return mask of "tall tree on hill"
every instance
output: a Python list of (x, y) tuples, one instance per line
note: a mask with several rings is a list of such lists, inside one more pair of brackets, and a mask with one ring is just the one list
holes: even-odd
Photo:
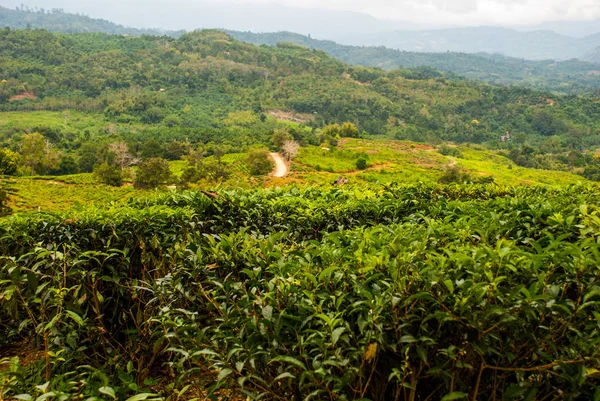
[(288, 161), (292, 160), (297, 154), (300, 146), (297, 141), (291, 140), (289, 140), (284, 143), (282, 147), (282, 151), (285, 155)]
[(36, 174), (45, 174), (51, 169), (57, 167), (60, 159), (59, 153), (53, 149), (52, 144), (39, 133), (33, 133), (31, 134), (26, 134), (23, 138), (21, 146), (21, 154), (24, 165), (28, 167), (32, 175)]
[(132, 155), (129, 151), (128, 145), (124, 142), (116, 142), (109, 145), (109, 152), (113, 153), (114, 159), (114, 163), (121, 168), (122, 171), (131, 166), (138, 164), (141, 160), (141, 159)]

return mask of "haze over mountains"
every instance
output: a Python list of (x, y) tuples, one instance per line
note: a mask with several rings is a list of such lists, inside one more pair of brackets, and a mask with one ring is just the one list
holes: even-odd
[(576, 58), (583, 58), (600, 45), (600, 37), (598, 33), (581, 38), (577, 38), (559, 34), (551, 31), (528, 31), (524, 32), (506, 28), (492, 27), (469, 27), (438, 30), (416, 31), (399, 31), (380, 33), (368, 35), (353, 35), (339, 41), (340, 43), (367, 46), (385, 46), (390, 48), (408, 51), (431, 52), (441, 52), (450, 51), (470, 53), (484, 52), (489, 53), (498, 53), (508, 56), (536, 60), (550, 59), (561, 60)]
[[(194, 1), (176, 0), (165, 3), (160, 0), (150, 2), (135, 0), (125, 2), (114, 0), (99, 2), (85, 0), (73, 3), (69, 0), (44, 0), (45, 9), (63, 8), (68, 12), (84, 13), (96, 18), (102, 18), (127, 26), (142, 28), (157, 28), (174, 31), (216, 28), (239, 31), (266, 32), (290, 31), (320, 39), (333, 40), (341, 44), (364, 46), (384, 46), (394, 49), (423, 52), (443, 52), (450, 51), (470, 53), (485, 52), (535, 60), (549, 59), (564, 60), (575, 58), (585, 58), (600, 46), (600, 20), (583, 21), (579, 20), (548, 21), (532, 25), (515, 25), (511, 27), (485, 26), (456, 27), (450, 23), (427, 23), (379, 19), (364, 13), (350, 11), (291, 7), (271, 2)], [(19, 7), (20, 0), (6, 0), (5, 6)]]
[[(254, 44), (276, 45), (280, 42), (289, 42), (324, 51), (349, 64), (376, 67), (388, 70), (396, 68), (408, 68), (425, 66), (494, 84), (516, 84), (565, 93), (580, 93), (600, 89), (600, 80), (597, 75), (600, 67), (600, 50), (594, 47), (595, 42), (600, 42), (600, 34), (579, 38), (568, 37), (550, 32), (521, 32), (500, 28), (461, 28), (426, 32), (397, 32), (395, 37), (406, 35), (420, 36), (423, 42), (438, 44), (437, 51), (442, 47), (435, 39), (441, 37), (446, 44), (456, 47), (456, 52), (406, 52), (380, 46), (351, 46), (290, 32), (256, 33), (227, 30), (228, 33), (239, 40)], [(115, 34), (140, 35), (144, 34), (178, 36), (185, 31), (166, 31), (158, 29), (142, 29), (130, 28), (104, 20), (95, 19), (82, 15), (56, 11), (13, 10), (0, 7), (0, 27), (8, 26), (14, 29), (40, 28), (55, 32), (73, 33), (84, 32), (99, 32)], [(531, 56), (545, 51), (556, 57), (544, 57), (545, 60), (532, 61), (495, 54), (489, 54), (498, 49), (493, 47), (503, 47), (505, 53), (510, 51), (510, 45), (524, 54), (528, 48)], [(565, 59), (566, 55), (582, 59), (555, 62), (550, 58)], [(469, 40), (469, 33), (480, 32), (476, 40)], [(530, 38), (520, 47), (519, 39), (525, 37)], [(489, 53), (479, 52), (478, 48), (485, 48)], [(356, 40), (367, 40), (366, 34)], [(579, 48), (575, 43), (583, 43)]]

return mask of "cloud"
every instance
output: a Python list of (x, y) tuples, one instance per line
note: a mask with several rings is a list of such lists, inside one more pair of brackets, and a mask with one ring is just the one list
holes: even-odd
[(574, 20), (586, 20), (600, 18), (600, 0), (277, 0), (243, 0), (251, 2), (259, 1), (266, 2), (275, 2), (296, 7), (311, 8), (316, 7), (351, 11), (366, 12), (378, 18), (412, 20), (423, 22), (478, 25), (485, 24), (528, 24), (551, 20), (567, 19)]

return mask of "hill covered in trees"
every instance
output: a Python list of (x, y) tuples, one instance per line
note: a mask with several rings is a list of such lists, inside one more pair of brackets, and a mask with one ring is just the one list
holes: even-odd
[(600, 110), (596, 98), (555, 95), (516, 87), (499, 87), (468, 81), (430, 69), (405, 69), (386, 72), (378, 69), (348, 66), (322, 52), (295, 45), (280, 45), (276, 47), (258, 47), (240, 42), (219, 31), (203, 31), (186, 34), (177, 39), (166, 37), (126, 37), (101, 34), (54, 34), (43, 31), (16, 31), (5, 29), (0, 32), (0, 110), (60, 110), (72, 108), (103, 114), (109, 120), (154, 123), (175, 127), (214, 129), (222, 125), (230, 112), (247, 111), (258, 120), (265, 111), (280, 109), (305, 115), (306, 123), (316, 127), (335, 122), (352, 121), (369, 134), (388, 134), (409, 139), (436, 138), (461, 142), (496, 142), (507, 132), (523, 135), (532, 141), (543, 140), (555, 135), (575, 146), (595, 146), (600, 119)]
[[(507, 57), (500, 54), (476, 53), (458, 53), (454, 52), (432, 53), (402, 51), (380, 46), (356, 46), (342, 45), (332, 41), (314, 39), (310, 37), (289, 32), (261, 33), (226, 31), (238, 40), (259, 45), (265, 44), (273, 46), (280, 42), (289, 42), (325, 51), (331, 55), (349, 64), (381, 68), (385, 70), (426, 66), (460, 75), (468, 78), (482, 80), (497, 85), (521, 85), (546, 90), (568, 93), (579, 93), (592, 91), (600, 88), (598, 76), (600, 65), (592, 62), (576, 60), (560, 61), (548, 60), (536, 61)], [(592, 61), (600, 61), (590, 54), (588, 58)]]
[(102, 32), (102, 33), (126, 35), (141, 35), (145, 34), (154, 35), (162, 35), (167, 34), (175, 37), (183, 32), (169, 32), (158, 29), (138, 29), (116, 24), (107, 20), (92, 18), (85, 15), (68, 13), (61, 9), (56, 9), (30, 8), (23, 6), (13, 9), (0, 6), (0, 27), (9, 27), (12, 29), (44, 29), (52, 32), (71, 33)]
[[(561, 61), (546, 60), (534, 61), (503, 56), (499, 54), (443, 52), (432, 53), (399, 51), (392, 48), (379, 46), (356, 46), (342, 45), (332, 41), (314, 39), (310, 37), (289, 32), (259, 33), (227, 31), (232, 37), (248, 43), (274, 45), (280, 42), (296, 43), (314, 49), (322, 50), (349, 64), (381, 68), (385, 70), (425, 66), (475, 79), (501, 85), (520, 85), (563, 93), (580, 93), (589, 92), (600, 88), (600, 82), (597, 78), (600, 60), (592, 50), (583, 57), (588, 61), (573, 60)], [(22, 7), (15, 10), (0, 7), (0, 27), (9, 27), (13, 29), (37, 28), (61, 33), (78, 33), (93, 32), (142, 36), (144, 34), (161, 36), (166, 35), (176, 37), (185, 32), (173, 32), (154, 29), (138, 29), (125, 27), (105, 20), (95, 19), (83, 15), (66, 13), (61, 10), (30, 9)]]

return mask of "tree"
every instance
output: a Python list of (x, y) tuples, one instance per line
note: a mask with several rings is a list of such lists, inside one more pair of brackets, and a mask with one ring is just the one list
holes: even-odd
[(78, 173), (78, 164), (75, 160), (71, 155), (63, 155), (60, 160), (58, 167), (50, 171), (53, 174), (60, 175), (73, 174)]
[(168, 161), (161, 158), (151, 158), (141, 163), (140, 163), (135, 174), (134, 187), (144, 189), (152, 189), (167, 183), (171, 177), (171, 173)]
[(358, 129), (355, 124), (349, 122), (345, 122), (341, 127), (339, 131), (340, 136), (343, 137), (349, 137), (354, 138), (358, 137), (358, 133), (359, 133)]
[(285, 142), (293, 140), (293, 138), (291, 134), (286, 130), (281, 129), (276, 131), (275, 132), (271, 138), (271, 142), (277, 149), (281, 149)]
[(88, 173), (92, 172), (95, 166), (99, 162), (98, 153), (98, 146), (93, 142), (84, 142), (78, 152), (79, 156), (79, 171)]
[(139, 163), (142, 160), (130, 154), (128, 146), (125, 142), (116, 142), (109, 145), (109, 152), (113, 153), (114, 159), (114, 163), (121, 168), (122, 172), (126, 168)]
[(325, 126), (322, 131), (324, 136), (333, 137), (340, 135), (341, 130), (341, 126), (338, 124), (331, 124), (326, 126)]
[(267, 174), (272, 171), (273, 167), (273, 162), (271, 158), (267, 149), (250, 149), (246, 158), (245, 162), (249, 169), (252, 175), (263, 175)]
[(150, 139), (145, 142), (142, 148), (141, 153), (142, 158), (146, 159), (164, 157), (164, 151), (162, 147), (159, 142), (154, 139)]
[(201, 173), (205, 170), (204, 165), (204, 157), (205, 149), (201, 144), (196, 150), (190, 148), (188, 155), (184, 159), (188, 162), (188, 166), (185, 168), (180, 177), (180, 183), (185, 186), (189, 183), (198, 181), (201, 177)]
[(97, 179), (104, 184), (118, 187), (122, 185), (123, 177), (122, 171), (119, 166), (114, 166), (109, 164), (106, 162), (94, 168), (94, 174)]
[(50, 142), (38, 133), (33, 133), (24, 135), (21, 146), (21, 154), (24, 165), (30, 168), (32, 174), (46, 174), (49, 170), (58, 166), (60, 154), (54, 150)]
[(531, 125), (535, 130), (541, 134), (546, 136), (559, 135), (567, 131), (568, 127), (565, 121), (559, 117), (544, 109), (536, 109), (531, 116)]
[(169, 160), (179, 160), (186, 153), (186, 149), (185, 147), (181, 142), (173, 141), (167, 145), (166, 154), (166, 158)]
[(287, 160), (289, 161), (294, 158), (297, 154), (300, 146), (297, 141), (291, 140), (287, 140), (282, 146), (282, 151), (286, 156)]
[(19, 160), (19, 154), (11, 151), (10, 149), (0, 149), (0, 175), (12, 175), (16, 174), (18, 168)]
[(162, 123), (168, 127), (172, 128), (178, 126), (182, 124), (182, 121), (180, 117), (176, 115), (168, 115), (163, 119)]

